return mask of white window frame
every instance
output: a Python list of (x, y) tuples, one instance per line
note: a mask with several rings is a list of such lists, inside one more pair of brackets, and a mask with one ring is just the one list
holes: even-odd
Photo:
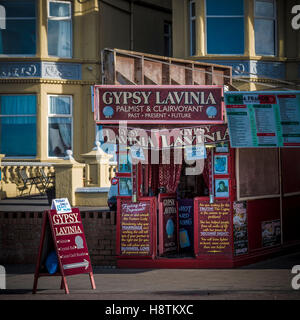
[[(34, 114), (30, 114), (6, 115), (1, 115), (0, 113), (0, 118), (11, 117), (36, 117), (36, 122), (37, 120), (37, 116), (38, 110), (37, 106), (38, 102), (37, 99), (37, 95), (36, 93), (32, 93), (20, 94), (19, 93), (3, 94), (1, 92), (0, 96), (36, 96), (36, 113)], [(34, 159), (38, 156), (37, 155), (35, 156), (5, 156), (4, 159)], [(37, 139), (36, 142), (37, 144)]]
[[(38, 7), (39, 3), (35, 0), (35, 8), (36, 16), (34, 17), (15, 17), (13, 18), (5, 16), (5, 20), (7, 21), (12, 20), (35, 20), (35, 33), (36, 45), (35, 49), (36, 53), (34, 54), (6, 54), (0, 53), (0, 57), (35, 57), (37, 54), (38, 35), (38, 23), (37, 25), (38, 18), (37, 13), (38, 15)], [(7, 24), (6, 25), (7, 27)]]
[[(196, 55), (196, 17), (196, 1), (194, 0), (189, 0), (188, 7), (189, 25), (189, 52), (190, 56), (192, 56)], [(193, 23), (195, 24), (195, 31), (194, 40), (192, 36)], [(193, 4), (195, 8), (195, 14), (193, 17), (192, 12), (192, 8)], [(193, 46), (194, 44), (195, 52), (193, 52), (193, 51)], [(193, 43), (194, 41), (195, 43)]]
[(232, 53), (226, 54), (222, 54), (208, 53), (207, 50), (207, 34), (208, 36), (207, 29), (207, 18), (243, 18), (245, 22), (245, 12), (244, 10), (244, 15), (207, 15), (207, 0), (204, 1), (205, 6), (204, 11), (205, 9), (205, 51), (206, 55), (226, 56), (241, 56), (245, 54), (245, 24), (243, 25), (244, 31), (244, 52), (240, 54), (230, 54)]
[[(47, 43), (48, 41), (48, 22), (49, 20), (58, 21), (70, 20), (71, 26), (71, 32), (70, 36), (71, 40), (71, 50), (70, 57), (60, 57), (66, 59), (71, 59), (73, 56), (73, 28), (72, 9), (72, 2), (70, 1), (52, 0), (48, 0), (47, 7)], [(61, 3), (68, 4), (69, 6), (69, 15), (65, 17), (59, 17), (51, 16), (50, 13), (50, 3)], [(49, 55), (49, 53), (47, 54), (51, 57), (59, 57), (61, 56), (53, 55)], [(49, 50), (49, 44), (48, 46), (48, 52)]]
[[(277, 4), (276, 0), (255, 0), (254, 3), (254, 38), (255, 36), (255, 20), (258, 19), (265, 20), (269, 20), (274, 21), (274, 54), (266, 55), (262, 55), (260, 53), (259, 56), (268, 56), (272, 57), (277, 56), (278, 52), (277, 45), (278, 45), (277, 34)], [(257, 1), (273, 3), (274, 8), (273, 17), (256, 16), (256, 5)], [(255, 43), (254, 41), (255, 55), (258, 55), (256, 52)], [(255, 42), (255, 37), (254, 40)]]
[[(71, 149), (73, 152), (73, 145), (74, 147), (73, 140), (73, 96), (71, 95), (50, 94), (49, 94), (47, 96), (47, 104), (48, 102), (47, 111), (47, 157), (50, 159), (62, 159), (65, 157), (61, 157), (49, 156), (49, 118), (71, 118)], [(50, 101), (51, 97), (66, 97), (70, 98), (70, 114), (51, 114), (50, 111)]]

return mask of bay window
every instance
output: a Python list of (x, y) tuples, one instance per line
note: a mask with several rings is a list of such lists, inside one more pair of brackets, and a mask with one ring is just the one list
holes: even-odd
[(66, 1), (48, 1), (48, 54), (51, 56), (70, 58), (72, 57), (72, 16), (71, 3)]
[(216, 0), (206, 0), (206, 20), (207, 42), (207, 54), (221, 54), (244, 55), (244, 0), (228, 0), (224, 1)]
[(275, 55), (276, 53), (276, 8), (274, 0), (255, 0), (255, 17), (254, 21), (255, 29), (255, 51), (257, 55)]
[(0, 95), (0, 153), (5, 155), (7, 157), (36, 157), (36, 95)]
[(48, 112), (48, 157), (63, 157), (67, 155), (66, 152), (68, 150), (72, 150), (72, 97), (59, 95), (55, 96), (53, 95), (48, 96), (49, 101)]
[(1, 11), (0, 36), (0, 54), (7, 55), (36, 55), (36, 0), (0, 0)]

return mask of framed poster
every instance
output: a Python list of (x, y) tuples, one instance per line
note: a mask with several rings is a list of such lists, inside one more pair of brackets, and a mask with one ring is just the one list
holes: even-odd
[(280, 220), (274, 220), (270, 221), (264, 221), (261, 223), (262, 239), (262, 247), (266, 247), (280, 245), (281, 241), (281, 227)]
[(218, 197), (225, 198), (229, 197), (229, 179), (215, 179), (215, 197)]
[(214, 158), (214, 173), (215, 175), (220, 174), (228, 174), (228, 156), (226, 155), (215, 155)]

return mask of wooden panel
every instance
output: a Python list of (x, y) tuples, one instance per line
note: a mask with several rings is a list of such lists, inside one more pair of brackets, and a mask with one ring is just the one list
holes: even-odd
[(237, 180), (239, 194), (240, 198), (258, 197), (272, 195), (276, 195), (280, 194), (279, 183), (278, 149), (274, 148), (241, 148), (238, 152), (238, 182)]
[(206, 77), (205, 68), (203, 67), (198, 67), (194, 65), (193, 78), (194, 85), (205, 85), (206, 81)]
[(282, 148), (281, 151), (282, 166), (283, 184), (283, 192), (285, 193), (289, 193), (300, 192), (300, 148)]
[(135, 61), (132, 57), (124, 56), (117, 56), (116, 63), (116, 84), (120, 84), (125, 85), (135, 84)]
[(162, 65), (160, 62), (156, 62), (145, 60), (144, 61), (144, 84), (153, 85), (151, 84), (157, 85), (162, 84)]
[(214, 68), (213, 77), (213, 79), (212, 80), (214, 85), (224, 85), (224, 70), (222, 70)]
[(172, 64), (170, 67), (170, 72), (171, 84), (174, 85), (182, 85), (186, 84), (186, 82), (185, 69), (183, 64), (179, 64), (175, 63), (177, 64)]

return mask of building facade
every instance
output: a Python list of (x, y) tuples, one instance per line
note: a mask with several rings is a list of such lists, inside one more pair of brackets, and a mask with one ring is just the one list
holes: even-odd
[(163, 55), (171, 55), (171, 1), (127, 1), (123, 0), (105, 1), (90, 0), (86, 1), (26, 0), (0, 0), (0, 153), (5, 155), (3, 161), (16, 161), (61, 162), (67, 154), (66, 150), (72, 150), (75, 160), (82, 160), (81, 155), (90, 151), (94, 146), (96, 131), (93, 116), (91, 86), (101, 83), (101, 50), (106, 47), (145, 51)]
[(174, 45), (173, 49), (174, 57), (178, 57), (223, 64), (232, 66), (233, 70), (234, 84), (239, 90), (266, 90), (290, 88), (295, 89), (299, 88), (300, 68), (300, 33), (297, 27), (296, 6), (299, 2), (292, 0), (288, 1), (282, 0), (231, 0), (227, 1), (209, 0), (173, 0), (172, 4), (173, 20), (173, 27)]

